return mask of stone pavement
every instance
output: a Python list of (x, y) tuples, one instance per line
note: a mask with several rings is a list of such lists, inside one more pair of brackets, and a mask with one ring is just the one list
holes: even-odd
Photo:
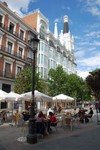
[[(0, 150), (33, 150), (31, 149), (35, 148), (47, 150), (47, 149), (50, 150), (49, 149), (51, 150), (50, 145), (52, 148), (51, 143), (52, 143), (54, 147), (55, 145), (53, 144), (57, 144), (58, 146), (59, 142), (57, 141), (61, 140), (60, 141), (65, 139), (69, 137), (71, 137), (75, 138), (79, 136), (80, 134), (89, 132), (90, 130), (90, 132), (98, 128), (100, 128), (100, 127), (98, 124), (97, 126), (96, 120), (96, 116), (94, 116), (93, 121), (94, 122), (90, 122), (86, 124), (82, 124), (81, 127), (82, 128), (74, 128), (73, 131), (71, 131), (67, 128), (68, 129), (64, 130), (60, 127), (59, 126), (57, 133), (54, 129), (53, 131), (49, 136), (45, 136), (43, 139), (39, 138), (38, 137), (38, 142), (35, 144), (29, 144), (25, 141), (23, 142), (19, 141), (20, 137), (23, 137), (27, 135), (27, 131), (25, 128), (25, 130), (21, 127), (10, 126), (9, 124), (4, 124), (0, 126)], [(49, 143), (49, 148), (48, 146)], [(46, 149), (45, 148), (46, 145)], [(62, 149), (64, 149), (63, 147)]]
[(7, 150), (5, 147), (0, 144), (0, 150)]

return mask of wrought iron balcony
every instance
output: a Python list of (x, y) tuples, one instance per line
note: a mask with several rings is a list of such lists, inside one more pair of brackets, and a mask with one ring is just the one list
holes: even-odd
[(9, 79), (15, 79), (16, 77), (16, 75), (10, 72), (4, 71), (5, 72), (0, 71), (0, 77), (6, 78)]
[(1, 28), (15, 36), (25, 42), (27, 42), (26, 38), (22, 37), (21, 34), (20, 34), (16, 32), (12, 29), (8, 28), (10, 27), (4, 27), (6, 26), (2, 23), (0, 23), (0, 28)]
[(4, 46), (0, 45), (0, 54), (4, 55), (13, 59), (13, 58), (17, 60), (21, 61), (27, 64), (31, 64), (33, 61), (33, 59), (28, 57), (23, 56), (25, 55), (20, 55), (22, 54), (18, 52), (14, 52), (14, 50), (7, 47), (2, 47)]

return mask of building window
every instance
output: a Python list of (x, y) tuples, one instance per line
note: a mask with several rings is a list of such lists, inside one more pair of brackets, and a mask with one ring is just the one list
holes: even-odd
[(48, 73), (47, 75), (47, 70), (48, 69), (44, 68), (44, 77), (46, 80)]
[(40, 64), (40, 53), (38, 56), (38, 64)]
[(6, 109), (7, 107), (7, 102), (5, 101), (6, 102), (1, 102), (1, 109)]
[(5, 77), (10, 78), (11, 78), (11, 64), (7, 63), (5, 63)]
[(2, 20), (3, 18), (0, 14), (0, 27), (2, 27)]
[(19, 50), (18, 57), (22, 58), (23, 48), (19, 47)]
[(20, 30), (20, 37), (23, 41), (24, 35), (24, 31), (22, 30)]
[(40, 103), (40, 108), (45, 108), (45, 103), (46, 102), (42, 101)]
[(43, 67), (41, 67), (41, 78), (43, 78)]
[(9, 28), (9, 32), (13, 33), (14, 31), (14, 24), (10, 22)]
[(41, 54), (41, 64), (43, 64), (44, 60), (44, 56), (45, 55)]
[(17, 67), (17, 74), (21, 72), (22, 70), (22, 68), (18, 66)]
[(50, 58), (48, 61), (48, 69), (50, 69)]
[(55, 48), (54, 43), (54, 42), (50, 40), (49, 42), (49, 46), (51, 46), (51, 47)]
[(8, 93), (11, 91), (11, 84), (4, 84), (3, 82), (2, 86), (2, 90)]
[(12, 43), (8, 41), (8, 43), (7, 52), (11, 54), (12, 50), (13, 43)]

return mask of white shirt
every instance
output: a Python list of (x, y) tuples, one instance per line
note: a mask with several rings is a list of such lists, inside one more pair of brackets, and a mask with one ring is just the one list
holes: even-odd
[(54, 114), (54, 112), (50, 107), (47, 112), (47, 116), (49, 116), (49, 112), (53, 112)]

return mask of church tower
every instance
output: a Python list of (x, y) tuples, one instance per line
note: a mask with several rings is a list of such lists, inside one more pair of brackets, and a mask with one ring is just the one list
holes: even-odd
[(64, 16), (64, 21), (63, 34), (63, 43), (68, 51), (71, 52), (73, 51), (73, 46), (74, 48), (73, 43), (74, 45), (74, 40), (73, 36), (71, 36), (68, 23), (68, 16)]

